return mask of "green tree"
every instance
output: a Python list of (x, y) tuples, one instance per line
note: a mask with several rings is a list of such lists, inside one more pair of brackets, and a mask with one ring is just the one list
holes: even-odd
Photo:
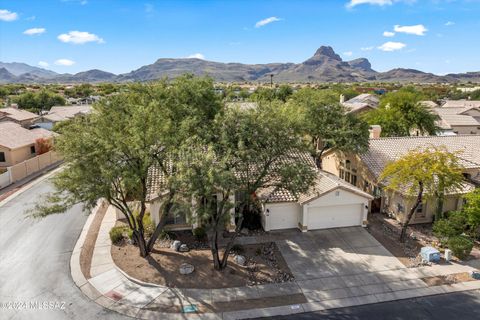
[[(76, 118), (60, 129), (62, 134), (58, 137), (54, 147), (64, 158), (67, 168), (55, 176), (53, 180), (56, 192), (48, 197), (47, 203), (37, 205), (34, 215), (39, 216), (61, 212), (75, 203), (83, 203), (86, 208), (92, 208), (99, 198), (103, 198), (123, 213), (132, 232), (134, 241), (139, 247), (140, 254), (143, 258), (148, 255), (163, 226), (162, 224), (157, 225), (152, 237), (146, 243), (144, 223), (148, 196), (149, 170), (156, 166), (164, 173), (165, 183), (162, 188), (170, 195), (165, 199), (162, 216), (166, 216), (171, 208), (176, 192), (174, 185), (170, 183), (175, 172), (170, 165), (172, 160), (170, 155), (186, 137), (209, 128), (209, 124), (222, 106), (213, 92), (213, 83), (210, 79), (186, 77), (177, 78), (172, 84), (165, 81), (151, 85), (130, 85), (127, 92), (112, 96), (96, 104), (94, 112), (88, 116)], [(131, 205), (133, 201), (140, 208), (136, 214)]]
[(294, 92), (292, 87), (291, 86), (286, 84), (281, 84), (276, 90), (276, 98), (284, 102), (286, 102), (288, 99), (293, 93)]
[(471, 234), (477, 239), (480, 235), (480, 189), (478, 188), (466, 195), (465, 198), (466, 202), (461, 211), (466, 214), (467, 223), (469, 227)]
[(329, 90), (317, 90), (309, 88), (305, 88), (296, 92), (288, 102), (286, 109), (288, 114), (297, 122), (297, 128), (310, 142), (313, 155), (319, 168), (321, 168), (321, 159), (324, 151), (330, 148), (345, 152), (361, 153), (367, 150), (369, 137), (368, 124), (364, 121), (349, 113), (338, 101), (338, 94)]
[(403, 193), (408, 197), (414, 197), (415, 199), (411, 208), (402, 223), (402, 229), (399, 241), (404, 242), (408, 225), (414, 214), (418, 206), (423, 202), (424, 198), (433, 197), (443, 197), (446, 192), (457, 192), (462, 186), (463, 176), (458, 157), (453, 153), (448, 152), (445, 147), (432, 147), (434, 146), (423, 149), (413, 150), (409, 152), (396, 161), (389, 164), (384, 168), (379, 180), (386, 184), (386, 189), (391, 191)]
[(364, 116), (366, 121), (371, 125), (380, 125), (382, 128), (382, 136), (407, 136), (414, 135), (418, 132), (420, 134), (427, 134), (432, 135), (436, 133), (438, 129), (435, 122), (440, 118), (419, 102), (423, 99), (423, 95), (411, 88), (404, 88), (395, 92), (387, 93), (381, 100), (379, 108), (369, 112)]
[(33, 112), (48, 111), (52, 106), (57, 105), (65, 105), (65, 99), (61, 96), (44, 89), (34, 93), (32, 92), (27, 92), (20, 95), (15, 98), (16, 103), (18, 104), (19, 108), (29, 110)]
[[(296, 195), (307, 190), (311, 184), (316, 174), (315, 169), (304, 160), (305, 147), (293, 129), (288, 126), (288, 121), (275, 108), (259, 107), (258, 109), (241, 111), (236, 109), (226, 110), (224, 114), (218, 116), (215, 122), (215, 136), (208, 141), (195, 138), (189, 141), (186, 146), (186, 153), (190, 155), (179, 167), (182, 187), (189, 195), (197, 200), (198, 206), (192, 218), (207, 229), (215, 270), (221, 270), (226, 267), (229, 253), (242, 226), (247, 209), (259, 200), (254, 196), (262, 189), (279, 190), (287, 190)], [(231, 218), (231, 212), (237, 204), (236, 228), (221, 256), (218, 240)], [(235, 205), (230, 198), (236, 193), (244, 195)]]

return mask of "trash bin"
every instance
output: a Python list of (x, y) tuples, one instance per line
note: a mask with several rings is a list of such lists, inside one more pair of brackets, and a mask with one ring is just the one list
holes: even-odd
[(427, 262), (439, 262), (440, 260), (440, 252), (436, 249), (432, 247), (422, 247), (421, 250), (420, 254), (423, 260)]

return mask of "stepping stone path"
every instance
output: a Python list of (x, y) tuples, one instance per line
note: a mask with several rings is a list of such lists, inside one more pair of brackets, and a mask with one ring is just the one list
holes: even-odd
[(179, 270), (180, 274), (185, 275), (191, 274), (194, 270), (194, 266), (190, 264), (186, 263), (182, 263), (180, 266)]

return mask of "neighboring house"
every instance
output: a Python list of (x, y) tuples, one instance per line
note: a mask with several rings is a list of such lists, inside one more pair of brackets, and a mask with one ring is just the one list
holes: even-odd
[(431, 109), (439, 107), (439, 105), (433, 101), (427, 100), (423, 101), (420, 101), (420, 104), (427, 108), (430, 108)]
[(379, 103), (379, 99), (376, 95), (364, 93), (357, 96), (349, 100), (344, 101), (344, 97), (342, 94), (340, 98), (340, 103), (344, 105), (348, 110), (349, 113), (359, 114), (373, 110), (378, 108)]
[[(323, 169), (336, 175), (375, 197), (370, 206), (370, 212), (384, 212), (394, 216), (402, 222), (414, 199), (400, 192), (384, 192), (385, 186), (378, 181), (380, 174), (388, 163), (397, 160), (411, 150), (431, 146), (444, 146), (451, 152), (460, 152), (459, 156), (464, 170), (465, 182), (462, 188), (451, 194), (447, 194), (444, 206), (444, 211), (448, 211), (460, 209), (463, 203), (462, 195), (474, 189), (475, 185), (480, 185), (480, 139), (480, 135), (457, 135), (453, 136), (434, 136), (381, 138), (371, 139), (368, 151), (362, 155), (346, 154), (332, 150), (326, 151), (322, 160)], [(412, 223), (427, 223), (432, 221), (435, 211), (435, 200), (426, 198), (413, 217)]]
[[(262, 205), (261, 214), (262, 225), (266, 231), (296, 228), (304, 231), (337, 227), (356, 226), (361, 226), (366, 224), (368, 208), (368, 203), (373, 197), (329, 173), (322, 171), (318, 171), (318, 175), (313, 185), (308, 192), (300, 195), (298, 199), (286, 190), (275, 190), (267, 189), (259, 190), (257, 196)], [(148, 196), (151, 215), (157, 225), (160, 220), (160, 209), (163, 197), (167, 194), (161, 189), (165, 182), (161, 171), (155, 167), (151, 167), (148, 182)], [(167, 218), (167, 227), (171, 229), (191, 229), (195, 226), (189, 223), (187, 213), (176, 212)], [(316, 169), (314, 161), (308, 153), (298, 157), (304, 161)], [(234, 226), (235, 220), (232, 208), (232, 216), (230, 224), (230, 229)], [(231, 197), (231, 201), (235, 203), (236, 197), (242, 197), (237, 193)], [(219, 200), (220, 195), (216, 195)]]
[[(441, 107), (433, 108), (430, 110), (439, 115), (440, 119), (437, 123), (441, 130), (440, 135), (452, 133), (455, 134), (480, 134), (480, 108), (473, 105), (464, 105), (463, 103), (468, 101), (449, 101)], [(460, 104), (456, 103), (458, 102), (463, 102)]]
[(35, 120), (39, 118), (39, 116), (31, 112), (24, 110), (16, 108), (10, 107), (5, 108), (0, 108), (0, 122), (8, 121), (17, 123), (24, 127), (28, 128)]
[(11, 122), (0, 122), (0, 167), (8, 167), (24, 161), (37, 155), (37, 139), (44, 138), (50, 139), (54, 136), (52, 132), (41, 128), (31, 129), (30, 130), (23, 127), (17, 123)]
[(94, 95), (96, 96), (91, 96), (84, 98), (67, 98), (67, 100), (68, 104), (73, 105), (90, 105), (98, 101), (103, 97), (99, 96)]
[(35, 124), (41, 127), (46, 129), (51, 130), (55, 123), (71, 119), (77, 116), (87, 114), (92, 111), (92, 107), (89, 105), (79, 105), (77, 106), (56, 106), (51, 108), (49, 112), (43, 115), (36, 120)]

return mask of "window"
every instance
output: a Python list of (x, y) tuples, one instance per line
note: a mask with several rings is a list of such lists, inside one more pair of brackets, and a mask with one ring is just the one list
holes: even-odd
[(345, 181), (350, 182), (350, 176), (351, 176), (350, 172), (346, 172), (345, 175), (345, 180), (344, 178)]
[(418, 218), (424, 218), (426, 216), (423, 203), (420, 203), (416, 209), (415, 216)]
[(36, 152), (35, 147), (36, 146), (30, 146), (30, 150), (31, 154), (34, 154)]
[(342, 169), (340, 169), (339, 172), (339, 177), (342, 179), (344, 179), (345, 175), (345, 171)]
[(6, 162), (5, 153), (4, 152), (0, 152), (0, 162)]
[(345, 168), (348, 170), (350, 170), (351, 166), (351, 164), (350, 160), (346, 160), (346, 163)]

